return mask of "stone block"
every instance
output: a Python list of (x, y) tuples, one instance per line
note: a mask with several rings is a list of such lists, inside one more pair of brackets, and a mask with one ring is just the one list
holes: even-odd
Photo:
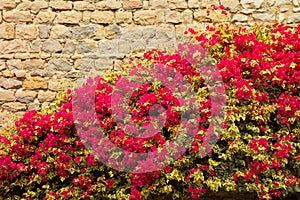
[(34, 2), (33, 0), (31, 7), (31, 11), (32, 11), (36, 13), (40, 11), (42, 9), (47, 9), (48, 7), (48, 3), (47, 1), (39, 0), (35, 0)]
[(232, 18), (232, 21), (237, 22), (247, 22), (248, 20), (248, 16), (243, 14), (234, 14)]
[(300, 21), (300, 13), (295, 13), (290, 15), (289, 14), (287, 21), (287, 23), (299, 23)]
[(275, 20), (275, 16), (273, 14), (265, 13), (256, 13), (252, 15), (255, 20), (259, 20), (265, 22), (271, 22)]
[(45, 61), (41, 59), (29, 59), (31, 60), (27, 60), (22, 62), (22, 66), (23, 70), (37, 70), (39, 68), (43, 68)]
[(57, 22), (63, 24), (79, 24), (79, 23), (82, 19), (82, 14), (81, 12), (73, 11), (63, 11), (59, 13), (57, 18)]
[(117, 11), (116, 14), (116, 22), (120, 24), (128, 24), (132, 23), (133, 19), (132, 21), (132, 12), (126, 11)]
[(65, 44), (62, 51), (63, 54), (71, 54), (71, 55), (75, 53), (75, 48), (76, 48), (75, 44), (71, 41), (68, 40)]
[(15, 36), (15, 25), (13, 24), (2, 24), (4, 23), (0, 24), (0, 39), (13, 39)]
[(186, 9), (188, 10), (184, 10), (181, 15), (182, 15), (182, 22), (186, 24), (192, 24), (193, 22), (193, 11)]
[(23, 70), (14, 70), (15, 76), (18, 78), (25, 78), (26, 76), (26, 72)]
[(14, 91), (8, 90), (0, 89), (0, 101), (4, 102), (15, 101)]
[(72, 37), (71, 28), (70, 30), (67, 26), (61, 25), (56, 25), (52, 27), (50, 37), (53, 39), (65, 39), (70, 38)]
[(39, 27), (38, 25), (39, 37), (42, 39), (48, 39), (49, 37), (49, 31), (50, 31), (47, 25), (40, 25)]
[(46, 91), (40, 90), (38, 93), (38, 98), (39, 102), (43, 103), (44, 102), (50, 102), (54, 100), (56, 96), (56, 92), (48, 91), (50, 90)]
[(2, 108), (8, 111), (15, 112), (21, 111), (25, 111), (27, 108), (26, 104), (18, 102), (10, 102), (8, 103), (4, 103), (2, 106)]
[(168, 5), (168, 1), (166, 0), (150, 0), (149, 3), (151, 8), (154, 9), (167, 9), (169, 4)]
[(176, 11), (167, 11), (166, 14), (166, 22), (171, 23), (177, 24), (182, 22), (182, 16), (180, 12)]
[(0, 0), (0, 8), (1, 10), (6, 9), (12, 9), (16, 7), (16, 1), (14, 0)]
[(0, 44), (0, 52), (5, 54), (16, 53), (22, 53), (27, 52), (28, 48), (29, 49), (26, 41), (18, 39), (14, 39), (16, 40), (5, 41), (1, 41)]
[(133, 18), (136, 23), (136, 24), (141, 25), (153, 25), (157, 23), (158, 22), (157, 17), (158, 17), (157, 15), (157, 11), (153, 10), (139, 10), (141, 11), (136, 11)]
[(73, 64), (67, 60), (61, 59), (57, 60), (53, 59), (49, 61), (47, 67), (48, 70), (61, 71), (71, 71), (71, 70), (73, 66)]
[(112, 11), (96, 11), (92, 13), (91, 18), (91, 22), (95, 23), (104, 24), (110, 24), (114, 23), (115, 19), (114, 14)]
[(55, 10), (72, 10), (72, 1), (65, 1), (59, 0), (57, 1), (50, 1), (49, 3), (49, 7), (50, 7)]
[(188, 8), (200, 8), (201, 4), (201, 1), (199, 0), (188, 0)]
[(91, 4), (90, 2), (82, 1), (76, 1), (72, 4), (74, 4), (74, 9), (79, 11), (94, 10), (95, 10), (95, 5)]
[(36, 39), (38, 34), (38, 29), (36, 25), (31, 25), (17, 24), (16, 27), (16, 38), (23, 39), (28, 39), (28, 40), (32, 39)]
[(140, 0), (124, 0), (123, 3), (123, 8), (127, 10), (128, 9), (138, 9), (143, 7), (143, 2)]
[(59, 91), (63, 90), (62, 82), (60, 80), (56, 79), (50, 79), (49, 81), (48, 88), (53, 91)]
[(30, 52), (33, 53), (39, 53), (41, 50), (41, 42), (37, 40), (36, 40), (32, 42), (30, 46)]
[(47, 41), (43, 42), (42, 49), (42, 51), (49, 53), (54, 53), (63, 51), (62, 50), (62, 45), (56, 40), (45, 40)]
[(115, 37), (121, 33), (121, 31), (120, 27), (114, 24), (110, 25), (106, 27), (105, 26), (104, 33), (105, 38), (110, 39)]
[(241, 4), (243, 8), (248, 9), (257, 9), (261, 7), (264, 1), (265, 0), (241, 0), (240, 3)]
[(87, 39), (91, 38), (94, 34), (96, 27), (96, 25), (89, 25), (87, 26), (75, 26), (71, 29), (72, 37), (72, 38), (76, 40)]
[(188, 8), (188, 5), (186, 1), (184, 0), (168, 0), (169, 4), (169, 8), (172, 9), (184, 9)]
[(20, 90), (17, 90), (15, 96), (17, 101), (24, 103), (28, 103), (33, 102), (36, 97), (37, 97), (37, 93), (36, 91), (32, 91), (28, 90), (27, 91), (22, 89), (18, 89)]
[(10, 78), (14, 77), (14, 72), (13, 72), (10, 70), (5, 70), (3, 71), (2, 72), (2, 76), (6, 78)]
[(33, 21), (33, 17), (29, 11), (19, 11), (13, 10), (15, 11), (4, 11), (3, 14), (3, 20), (7, 22), (31, 22)]
[(52, 24), (54, 20), (57, 15), (55, 12), (47, 11), (40, 11), (37, 15), (35, 19), (34, 20), (36, 23), (41, 24)]
[(96, 5), (96, 9), (99, 10), (116, 10), (121, 8), (122, 6), (122, 5), (121, 1), (111, 0), (105, 0), (103, 1), (97, 2)]
[(23, 88), (26, 89), (30, 90), (39, 89), (47, 89), (48, 83), (48, 81), (41, 77), (30, 77), (26, 79), (25, 79), (23, 84)]
[(3, 78), (2, 80), (1, 78), (0, 84), (3, 88), (8, 89), (14, 89), (21, 88), (22, 86), (22, 81), (17, 80), (13, 78)]
[(6, 64), (8, 68), (8, 69), (13, 70), (20, 69), (20, 70), (22, 69), (21, 60), (17, 59), (10, 59), (12, 60), (7, 60)]

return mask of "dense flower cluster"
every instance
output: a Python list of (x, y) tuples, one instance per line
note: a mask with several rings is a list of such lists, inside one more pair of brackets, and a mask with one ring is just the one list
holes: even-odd
[[(300, 168), (299, 140), (300, 134), (300, 25), (294, 28), (280, 24), (257, 26), (247, 28), (227, 23), (221, 23), (210, 26), (204, 31), (190, 29), (185, 33), (190, 39), (190, 44), (178, 47), (188, 49), (184, 54), (180, 51), (172, 54), (155, 50), (145, 53), (143, 60), (134, 59), (124, 67), (122, 72), (114, 73), (101, 78), (91, 79), (74, 93), (68, 92), (53, 112), (41, 113), (31, 110), (15, 123), (15, 127), (4, 131), (0, 137), (0, 197), (7, 198), (47, 199), (82, 199), (87, 198), (110, 199), (150, 199), (165, 195), (184, 198), (199, 198), (206, 192), (219, 190), (249, 192), (257, 192), (260, 199), (272, 199), (296, 190), (300, 183), (296, 170)], [(89, 151), (77, 131), (82, 131), (88, 140), (93, 142), (89, 146), (101, 149), (101, 138), (97, 137), (97, 127), (90, 126), (94, 121), (75, 127), (74, 113), (80, 113), (78, 119), (90, 119), (90, 112), (95, 112), (97, 122), (105, 136), (115, 145), (127, 151), (140, 153), (160, 151), (178, 134), (177, 130), (181, 122), (180, 100), (168, 87), (154, 83), (147, 83), (132, 91), (129, 102), (130, 118), (134, 123), (142, 125), (151, 122), (150, 111), (153, 105), (159, 104), (166, 111), (165, 122), (157, 134), (149, 133), (150, 137), (135, 137), (129, 133), (135, 132), (134, 127), (123, 130), (115, 119), (112, 107), (112, 96), (117, 82), (122, 79), (123, 71), (162, 64), (179, 72), (191, 85), (196, 95), (199, 115), (197, 119), (197, 132), (189, 149), (174, 162), (168, 166), (150, 173), (126, 173), (109, 168), (97, 160), (97, 156)], [(226, 116), (222, 133), (213, 149), (206, 149), (205, 135), (210, 128), (212, 102), (204, 75), (197, 67), (197, 63), (190, 59), (186, 59), (187, 55), (195, 53), (195, 46), (200, 46), (208, 51), (222, 77), (227, 97)], [(147, 167), (148, 163), (138, 162), (133, 159), (127, 160), (120, 158), (125, 166)], [(74, 96), (83, 102), (77, 102), (77, 111), (73, 105)], [(91, 90), (96, 97), (90, 102), (85, 102), (91, 94)], [(164, 154), (160, 154), (153, 162), (165, 159)], [(222, 14), (227, 14), (222, 8), (214, 6), (213, 10), (221, 9)], [(88, 89), (96, 80), (95, 90)], [(103, 151), (103, 157), (109, 159), (110, 155)], [(210, 153), (203, 158), (203, 152)], [(96, 107), (83, 106), (91, 104)]]

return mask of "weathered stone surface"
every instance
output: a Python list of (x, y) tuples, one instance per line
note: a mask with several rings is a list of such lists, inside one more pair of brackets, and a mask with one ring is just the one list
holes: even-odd
[(257, 9), (261, 7), (264, 1), (265, 0), (241, 0), (240, 2), (243, 8), (248, 9)]
[(98, 2), (96, 4), (96, 9), (101, 10), (116, 10), (122, 7), (122, 3), (120, 1), (110, 0), (106, 0)]
[(31, 60), (27, 60), (22, 62), (23, 70), (35, 70), (39, 68), (43, 68), (45, 61), (40, 59), (29, 59)]
[(36, 40), (32, 42), (30, 46), (30, 52), (33, 53), (37, 53), (41, 51), (41, 42)]
[(300, 21), (300, 13), (295, 13), (290, 15), (289, 14), (287, 21), (287, 23), (299, 23)]
[(106, 69), (112, 68), (113, 66), (113, 59), (112, 59), (108, 57), (101, 57), (103, 58), (96, 59), (95, 62), (95, 69), (100, 71)]
[(23, 70), (14, 70), (15, 76), (18, 78), (25, 78), (26, 76), (26, 72)]
[(190, 10), (184, 10), (181, 15), (182, 15), (182, 22), (186, 24), (192, 24), (193, 20), (193, 12)]
[(49, 53), (53, 53), (62, 51), (62, 45), (56, 40), (45, 40), (47, 41), (43, 42), (42, 49), (42, 51)]
[(62, 60), (56, 60), (52, 59), (54, 60), (50, 60), (48, 63), (47, 69), (50, 70), (65, 71), (69, 71), (71, 70), (73, 65), (72, 64), (72, 63), (66, 60), (60, 59)]
[(168, 0), (169, 4), (169, 8), (171, 9), (175, 9), (179, 8), (180, 9), (184, 9), (188, 7), (187, 2), (184, 0)]
[(76, 48), (74, 43), (71, 41), (67, 41), (64, 46), (62, 52), (64, 54), (74, 54), (75, 52), (75, 48)]
[(19, 2), (16, 8), (17, 10), (24, 11), (29, 11), (31, 9), (33, 2), (28, 0), (24, 0), (21, 2)]
[(123, 3), (123, 8), (126, 9), (135, 9), (142, 8), (143, 4), (141, 0), (124, 0)]
[(16, 3), (15, 0), (0, 0), (0, 8), (1, 10), (6, 9), (12, 9), (16, 7)]
[(49, 29), (47, 25), (40, 25), (39, 27), (38, 25), (39, 37), (42, 39), (48, 39), (49, 37)]
[(182, 16), (180, 12), (176, 11), (167, 11), (166, 14), (166, 22), (171, 23), (177, 24), (182, 22)]
[(106, 27), (105, 26), (104, 33), (105, 38), (106, 38), (110, 39), (115, 37), (121, 33), (121, 31), (120, 27), (114, 24), (110, 25)]
[(81, 12), (73, 11), (63, 11), (59, 13), (57, 18), (57, 22), (59, 23), (66, 24), (79, 24), (79, 23), (82, 19), (82, 14)]
[(38, 99), (41, 103), (44, 102), (50, 102), (54, 100), (56, 96), (56, 92), (48, 91), (44, 91), (42, 90), (38, 92)]
[(34, 101), (34, 100), (37, 96), (37, 92), (35, 91), (27, 91), (22, 89), (18, 89), (15, 95), (15, 96), (17, 100), (18, 101), (24, 103), (29, 103)]
[(35, 19), (34, 20), (35, 22), (40, 24), (42, 23), (49, 24), (53, 23), (54, 20), (57, 14), (55, 12), (47, 11), (40, 11), (37, 15)]
[(26, 89), (30, 90), (37, 89), (47, 89), (48, 82), (43, 78), (39, 77), (30, 77), (26, 79), (25, 79), (23, 84), (23, 88)]
[(50, 79), (49, 81), (48, 88), (53, 91), (61, 91), (63, 89), (62, 82), (60, 80), (56, 79)]
[(63, 25), (56, 25), (52, 27), (50, 37), (54, 39), (64, 39), (71, 38), (72, 36), (72, 34), (69, 28)]
[(35, 110), (40, 111), (41, 109), (40, 104), (36, 98), (36, 101), (32, 102), (34, 103), (29, 103), (28, 106), (28, 110)]
[(1, 61), (0, 59), (0, 71), (4, 70), (5, 68), (6, 70), (6, 65), (5, 61)]
[(254, 12), (256, 10), (254, 9), (245, 9), (241, 10), (241, 13), (246, 14), (250, 14)]
[(270, 22), (275, 20), (275, 16), (273, 14), (263, 13), (256, 13), (252, 15), (255, 20), (258, 20), (266, 22)]
[(17, 11), (13, 10), (15, 11), (4, 11), (3, 14), (3, 19), (7, 22), (32, 22), (33, 18), (33, 17), (29, 11)]
[(74, 5), (74, 9), (79, 11), (94, 10), (95, 10), (95, 5), (92, 4), (88, 2), (84, 1), (77, 1), (73, 3)]
[(91, 19), (92, 11), (84, 11), (83, 13), (82, 22), (86, 24), (89, 24)]
[(25, 39), (33, 39), (37, 38), (38, 33), (37, 28), (37, 26), (35, 25), (29, 25), (19, 24), (17, 25), (16, 26), (16, 38)]
[(149, 3), (150, 3), (150, 7), (154, 9), (167, 9), (168, 7), (168, 1), (166, 0), (150, 0)]
[(66, 1), (58, 0), (56, 1), (50, 1), (49, 6), (54, 9), (57, 10), (71, 10), (72, 8), (72, 1)]
[(94, 32), (96, 28), (96, 26), (94, 25), (89, 25), (87, 26), (76, 26), (71, 29), (72, 37), (72, 38), (76, 40), (87, 39), (91, 38), (94, 34)]
[(233, 21), (241, 22), (245, 22), (248, 21), (248, 16), (243, 14), (234, 14), (232, 18)]
[(74, 64), (74, 68), (77, 70), (86, 71), (94, 68), (95, 66), (95, 60), (90, 58), (86, 58), (82, 59), (77, 59)]
[(21, 60), (17, 59), (12, 59), (14, 60), (7, 60), (6, 64), (8, 68), (8, 69), (13, 70), (18, 69), (22, 69)]
[(132, 23), (132, 12), (126, 11), (117, 11), (116, 14), (116, 22), (121, 24), (124, 23), (128, 23), (126, 24)]
[(17, 80), (13, 78), (3, 78), (5, 79), (1, 79), (0, 84), (0, 85), (6, 89), (14, 89), (21, 88), (22, 86), (22, 81)]
[(15, 25), (13, 24), (0, 24), (0, 39), (12, 39), (14, 38), (15, 30)]
[(4, 41), (0, 42), (0, 52), (5, 54), (14, 53), (22, 53), (27, 52), (28, 49), (27, 42), (23, 40), (18, 39), (14, 39), (16, 40)]
[(8, 102), (10, 103), (5, 103), (2, 105), (2, 109), (3, 108), (8, 111), (14, 112), (21, 111), (25, 111), (27, 108), (26, 104), (18, 102)]
[(221, 5), (222, 5), (226, 8), (232, 8), (234, 6), (238, 6), (238, 3), (234, 0), (220, 0)]
[(206, 11), (204, 10), (198, 10), (200, 11), (195, 11), (194, 14), (194, 20), (201, 22), (207, 22), (211, 21), (210, 17), (208, 16), (207, 15)]
[(299, 0), (293, 0), (293, 5), (298, 7), (299, 5)]
[(47, 1), (39, 0), (35, 0), (34, 2), (33, 0), (31, 7), (31, 11), (34, 11), (36, 13), (40, 11), (41, 9), (45, 9), (48, 8), (48, 3)]
[(268, 2), (270, 6), (278, 6), (290, 4), (292, 2), (289, 0), (269, 0)]
[(5, 102), (11, 101), (15, 101), (14, 91), (13, 93), (13, 91), (0, 89), (0, 101)]
[(7, 78), (11, 78), (14, 77), (14, 72), (13, 72), (10, 70), (6, 70), (2, 71), (2, 73), (3, 77)]
[(96, 44), (94, 43), (89, 42), (91, 43), (81, 42), (79, 43), (78, 43), (76, 47), (77, 53), (82, 54), (92, 53), (96, 51)]
[(199, 8), (201, 5), (201, 1), (199, 0), (188, 0), (188, 7), (191, 8)]
[(139, 10), (141, 11), (136, 11), (134, 14), (134, 22), (135, 20), (136, 24), (141, 25), (153, 25), (158, 22), (160, 22), (156, 19), (158, 18), (157, 15), (157, 11), (153, 10)]
[(93, 36), (92, 35), (92, 39), (99, 40), (103, 39), (104, 37), (104, 26), (102, 25), (97, 25)]
[(114, 17), (114, 13), (111, 11), (96, 11), (92, 13), (91, 18), (91, 22), (95, 23), (104, 24), (110, 24), (114, 23), (115, 19)]

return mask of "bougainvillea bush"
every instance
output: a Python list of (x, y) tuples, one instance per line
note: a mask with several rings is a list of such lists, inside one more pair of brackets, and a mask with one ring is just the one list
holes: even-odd
[[(178, 71), (188, 80), (198, 97), (199, 111), (198, 131), (189, 148), (179, 159), (162, 169), (147, 173), (127, 173), (115, 170), (98, 161), (95, 155), (84, 146), (74, 122), (72, 106), (72, 100), (75, 94), (68, 90), (65, 96), (51, 112), (28, 111), (22, 118), (15, 122), (15, 126), (4, 131), (0, 137), (0, 197), (7, 199), (130, 199), (154, 199), (158, 197), (180, 198), (184, 199), (199, 198), (207, 192), (224, 191), (255, 192), (260, 199), (275, 199), (291, 192), (299, 192), (300, 177), (296, 170), (300, 168), (299, 140), (300, 130), (300, 26), (292, 27), (283, 24), (263, 25), (262, 24), (247, 28), (231, 23), (219, 23), (208, 27), (205, 31), (190, 29), (186, 32), (190, 44), (200, 46), (208, 51), (220, 73), (226, 90), (226, 114), (223, 128), (217, 143), (207, 155), (202, 158), (204, 136), (209, 127), (211, 102), (206, 83), (197, 67), (181, 54), (163, 52), (155, 50), (145, 53), (143, 59), (135, 59), (124, 65), (123, 71), (136, 68), (146, 67), (156, 64), (162, 64)], [(160, 150), (176, 133), (176, 128), (180, 122), (180, 111), (175, 109), (180, 104), (169, 89), (161, 85), (147, 84), (134, 90), (129, 103), (131, 118), (136, 123), (144, 123), (149, 121), (148, 113), (151, 105), (160, 104), (167, 110), (167, 118), (162, 131), (148, 138), (135, 138), (120, 128), (114, 120), (111, 105), (111, 96), (115, 85), (122, 76), (122, 72), (111, 72), (99, 79), (95, 96), (95, 109), (99, 125), (105, 134), (115, 145), (132, 152), (146, 152)], [(88, 83), (77, 89), (77, 95), (88, 95), (87, 91), (93, 78)], [(124, 160), (124, 165), (129, 164)]]

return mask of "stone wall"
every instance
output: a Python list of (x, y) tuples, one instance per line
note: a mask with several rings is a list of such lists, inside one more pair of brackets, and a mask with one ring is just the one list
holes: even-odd
[[(72, 81), (78, 77), (78, 72), (93, 68), (99, 71), (112, 67), (116, 68), (126, 52), (140, 52), (144, 49), (162, 46), (166, 47), (173, 37), (171, 33), (181, 34), (188, 27), (204, 28), (206, 24), (216, 20), (216, 16), (206, 17), (206, 10), (211, 4), (224, 5), (229, 12), (229, 17), (234, 21), (250, 24), (257, 20), (270, 22), (275, 19), (291, 24), (300, 22), (300, 13), (299, 0), (212, 0), (125, 0), (121, 1), (105, 0), (75, 0), (71, 1), (65, 0), (0, 0), (0, 106), (3, 111), (0, 115), (0, 125), (4, 125), (5, 117), (11, 112), (20, 114), (31, 109), (39, 110), (49, 105), (56, 97), (58, 91), (65, 87), (67, 81)], [(153, 27), (139, 31), (135, 31), (137, 27), (145, 27), (147, 26)], [(120, 37), (117, 43), (112, 42), (115, 35)], [(108, 59), (111, 53), (116, 52), (114, 59)], [(158, 31), (157, 27), (163, 27), (168, 31)], [(124, 37), (124, 33), (132, 33)]]

